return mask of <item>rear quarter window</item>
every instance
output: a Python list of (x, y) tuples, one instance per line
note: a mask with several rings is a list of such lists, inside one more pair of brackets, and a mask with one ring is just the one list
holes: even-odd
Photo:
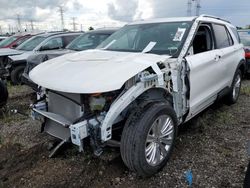
[(240, 43), (241, 42), (239, 34), (236, 28), (230, 27), (230, 28), (238, 42)]
[(216, 41), (216, 45), (218, 49), (220, 49), (228, 47), (233, 45), (233, 41), (231, 36), (227, 29), (224, 25), (214, 24), (213, 23), (213, 27)]

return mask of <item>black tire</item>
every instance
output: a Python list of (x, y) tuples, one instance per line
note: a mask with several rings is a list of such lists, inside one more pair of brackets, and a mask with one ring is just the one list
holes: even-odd
[(250, 186), (250, 161), (248, 164), (247, 170), (245, 175), (243, 188), (249, 188)]
[(22, 75), (24, 71), (25, 67), (24, 65), (19, 65), (21, 66), (14, 67), (10, 74), (11, 80), (11, 81), (14, 85), (18, 85), (22, 83), (21, 79), (22, 77)]
[(7, 102), (8, 96), (8, 92), (7, 87), (4, 83), (4, 82), (0, 80), (0, 108), (2, 108)]
[[(240, 70), (238, 69), (235, 73), (233, 80), (232, 85), (230, 89), (230, 93), (227, 95), (226, 99), (226, 103), (229, 105), (235, 104), (236, 103), (238, 99), (240, 94), (241, 84), (242, 78), (242, 74)], [(239, 85), (236, 90), (236, 86), (238, 81), (239, 81)]]
[[(145, 177), (152, 176), (163, 168), (166, 164), (172, 152), (174, 143), (177, 133), (177, 118), (174, 110), (169, 104), (157, 102), (158, 103), (152, 103), (142, 108), (137, 110), (129, 116), (125, 124), (121, 139), (121, 144), (120, 149), (122, 158), (126, 166), (131, 170), (136, 172), (140, 176)], [(160, 157), (162, 158), (159, 164), (153, 165), (149, 164), (146, 158), (146, 141), (149, 133), (153, 126), (153, 124), (157, 118), (162, 116), (166, 116), (170, 117), (173, 123), (173, 134), (171, 144), (166, 153), (167, 153), (165, 157)], [(160, 148), (160, 154), (164, 155)]]

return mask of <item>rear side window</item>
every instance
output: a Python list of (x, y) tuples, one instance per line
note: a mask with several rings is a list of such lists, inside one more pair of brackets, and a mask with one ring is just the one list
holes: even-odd
[(213, 27), (215, 35), (216, 43), (218, 49), (225, 48), (233, 45), (233, 41), (231, 36), (229, 32), (227, 31), (226, 27), (222, 25), (214, 24)]

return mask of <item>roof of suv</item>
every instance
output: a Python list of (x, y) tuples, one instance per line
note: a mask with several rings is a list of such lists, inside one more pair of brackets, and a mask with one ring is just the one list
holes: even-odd
[(212, 20), (218, 22), (223, 22), (223, 23), (231, 25), (229, 21), (223, 19), (215, 16), (209, 15), (199, 15), (201, 16), (184, 17), (175, 17), (163, 18), (159, 18), (155, 19), (147, 20), (136, 21), (128, 24), (128, 25), (145, 24), (155, 23), (172, 22), (183, 22), (193, 21), (197, 19)]

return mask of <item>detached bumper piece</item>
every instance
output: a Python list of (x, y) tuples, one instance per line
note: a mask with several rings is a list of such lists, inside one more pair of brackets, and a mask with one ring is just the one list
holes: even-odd
[(34, 111), (43, 116), (50, 119), (51, 120), (56, 122), (57, 123), (61, 124), (63, 127), (68, 128), (72, 123), (62, 116), (54, 113), (42, 111), (43, 110), (39, 110), (35, 108), (33, 108), (33, 112)]
[(55, 137), (59, 138), (62, 140), (52, 151), (49, 156), (50, 157), (54, 156), (54, 155), (59, 148), (65, 143), (69, 142), (71, 137), (71, 139), (72, 143), (78, 146), (79, 146), (79, 152), (83, 151), (83, 144), (82, 140), (88, 136), (88, 132), (87, 121), (85, 121), (75, 124), (64, 117), (60, 115), (54, 113), (48, 112), (34, 108), (33, 107), (33, 111), (36, 113), (36, 118), (38, 113), (38, 115), (42, 116), (46, 119), (45, 122), (45, 126), (44, 131)]

